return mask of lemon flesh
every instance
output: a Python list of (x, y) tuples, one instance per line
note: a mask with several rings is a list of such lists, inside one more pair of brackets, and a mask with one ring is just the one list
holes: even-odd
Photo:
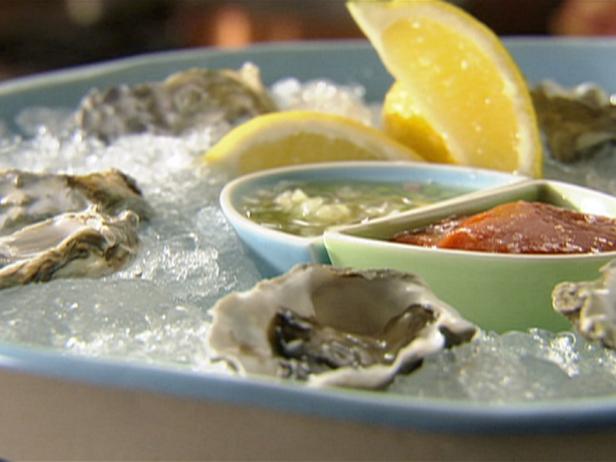
[(206, 153), (204, 159), (207, 165), (225, 170), (228, 174), (235, 176), (261, 170), (290, 165), (321, 162), (352, 160), (404, 160), (422, 161), (423, 159), (407, 147), (390, 138), (381, 131), (342, 116), (310, 111), (289, 111), (258, 116), (232, 130)]
[(385, 131), (393, 137), (413, 148), (425, 158), (439, 162), (448, 162), (514, 172), (536, 177), (541, 176), (542, 160), (540, 137), (531, 97), (521, 72), (500, 41), (488, 28), (460, 9), (439, 0), (406, 0), (389, 2), (375, 2), (355, 1), (348, 4), (349, 10), (379, 54), (385, 66), (397, 81), (386, 96), (383, 115)]

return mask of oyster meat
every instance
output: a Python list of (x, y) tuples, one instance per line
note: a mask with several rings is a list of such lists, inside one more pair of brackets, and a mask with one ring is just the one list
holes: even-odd
[(605, 346), (612, 349), (616, 349), (616, 259), (601, 268), (602, 277), (594, 281), (566, 282), (558, 284), (554, 289), (552, 295), (553, 308), (568, 318), (576, 328), (580, 334), (592, 341), (599, 341)]
[(457, 312), (436, 297), (419, 278), (411, 274), (388, 270), (355, 270), (322, 265), (298, 265), (285, 275), (261, 282), (247, 292), (230, 294), (218, 301), (212, 309), (213, 321), (207, 342), (216, 357), (225, 361), (240, 374), (258, 374), (302, 380), (317, 386), (331, 385), (364, 388), (382, 388), (390, 382), (398, 372), (408, 372), (420, 365), (425, 356), (471, 339), (477, 331), (476, 327), (459, 316)]
[(583, 84), (570, 89), (564, 88), (554, 82), (546, 81), (531, 90), (534, 106), (537, 112), (539, 124), (544, 135), (549, 151), (554, 158), (562, 162), (572, 162), (593, 156), (604, 149), (613, 149), (616, 142), (616, 97), (608, 95), (604, 90), (595, 85), (589, 84)]
[(96, 277), (108, 274), (121, 268), (135, 256), (139, 245), (138, 230), (140, 221), (148, 219), (153, 212), (133, 179), (117, 170), (78, 175), (35, 173), (11, 169), (0, 171), (0, 289), (21, 284), (46, 281), (60, 277)]
[(75, 115), (76, 124), (87, 134), (109, 142), (123, 135), (146, 132), (165, 135), (180, 135), (196, 127), (209, 125), (220, 120), (236, 123), (251, 117), (276, 110), (275, 104), (261, 82), (258, 68), (251, 64), (245, 64), (239, 71), (224, 69), (190, 69), (172, 75), (162, 82), (145, 83), (134, 85), (122, 85), (103, 90), (95, 89), (83, 98)]
[(124, 210), (132, 210), (143, 220), (148, 219), (152, 213), (150, 206), (144, 199), (134, 179), (115, 169), (83, 175), (35, 173), (12, 169), (0, 170), (0, 235), (9, 233), (24, 225), (31, 224), (63, 213), (82, 211), (94, 205), (102, 212), (109, 215), (114, 215)]

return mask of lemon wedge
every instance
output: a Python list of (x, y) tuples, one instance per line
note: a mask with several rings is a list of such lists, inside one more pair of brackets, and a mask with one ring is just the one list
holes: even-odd
[(227, 134), (205, 154), (204, 160), (207, 165), (223, 169), (233, 176), (281, 166), (319, 162), (351, 160), (424, 160), (409, 148), (393, 140), (381, 131), (346, 117), (319, 112), (307, 111), (287, 111), (258, 116), (235, 128)]
[(347, 4), (353, 17), (377, 51), (383, 63), (396, 81), (386, 96), (383, 111), (383, 125), (386, 133), (415, 150), (428, 160), (460, 164), (513, 172), (535, 177), (541, 177), (543, 159), (538, 125), (531, 98), (525, 81), (519, 69), (497, 36), (484, 25), (459, 8), (439, 0), (397, 0), (381, 2), (355, 0)]

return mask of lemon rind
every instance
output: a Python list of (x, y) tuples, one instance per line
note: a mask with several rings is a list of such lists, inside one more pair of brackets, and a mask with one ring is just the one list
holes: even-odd
[[(431, 20), (437, 19), (446, 25), (463, 31), (468, 36), (474, 37), (479, 48), (496, 62), (503, 75), (504, 91), (508, 94), (518, 117), (517, 131), (518, 153), (516, 173), (531, 176), (541, 176), (541, 145), (537, 122), (525, 79), (508, 51), (493, 32), (486, 26), (461, 9), (438, 0), (412, 0), (384, 2), (375, 2), (357, 0), (347, 2), (347, 6), (354, 19), (375, 48), (387, 70), (397, 79), (396, 65), (388, 61), (380, 36), (382, 31), (399, 21), (411, 17), (427, 16)], [(445, 138), (453, 157), (464, 161), (466, 157), (453, 140)], [(434, 124), (436, 130), (443, 130), (433, 121), (437, 120), (426, 107), (422, 107), (427, 119)], [(396, 10), (395, 14), (390, 13), (392, 9)]]

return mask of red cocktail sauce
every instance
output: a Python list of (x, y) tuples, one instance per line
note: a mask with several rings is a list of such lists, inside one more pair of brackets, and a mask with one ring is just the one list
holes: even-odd
[(603, 216), (586, 214), (539, 202), (518, 201), (503, 204), (484, 212), (470, 216), (449, 218), (421, 229), (402, 232), (390, 239), (395, 242), (428, 247), (502, 253), (529, 254), (562, 254), (593, 253), (616, 250), (616, 220)]

